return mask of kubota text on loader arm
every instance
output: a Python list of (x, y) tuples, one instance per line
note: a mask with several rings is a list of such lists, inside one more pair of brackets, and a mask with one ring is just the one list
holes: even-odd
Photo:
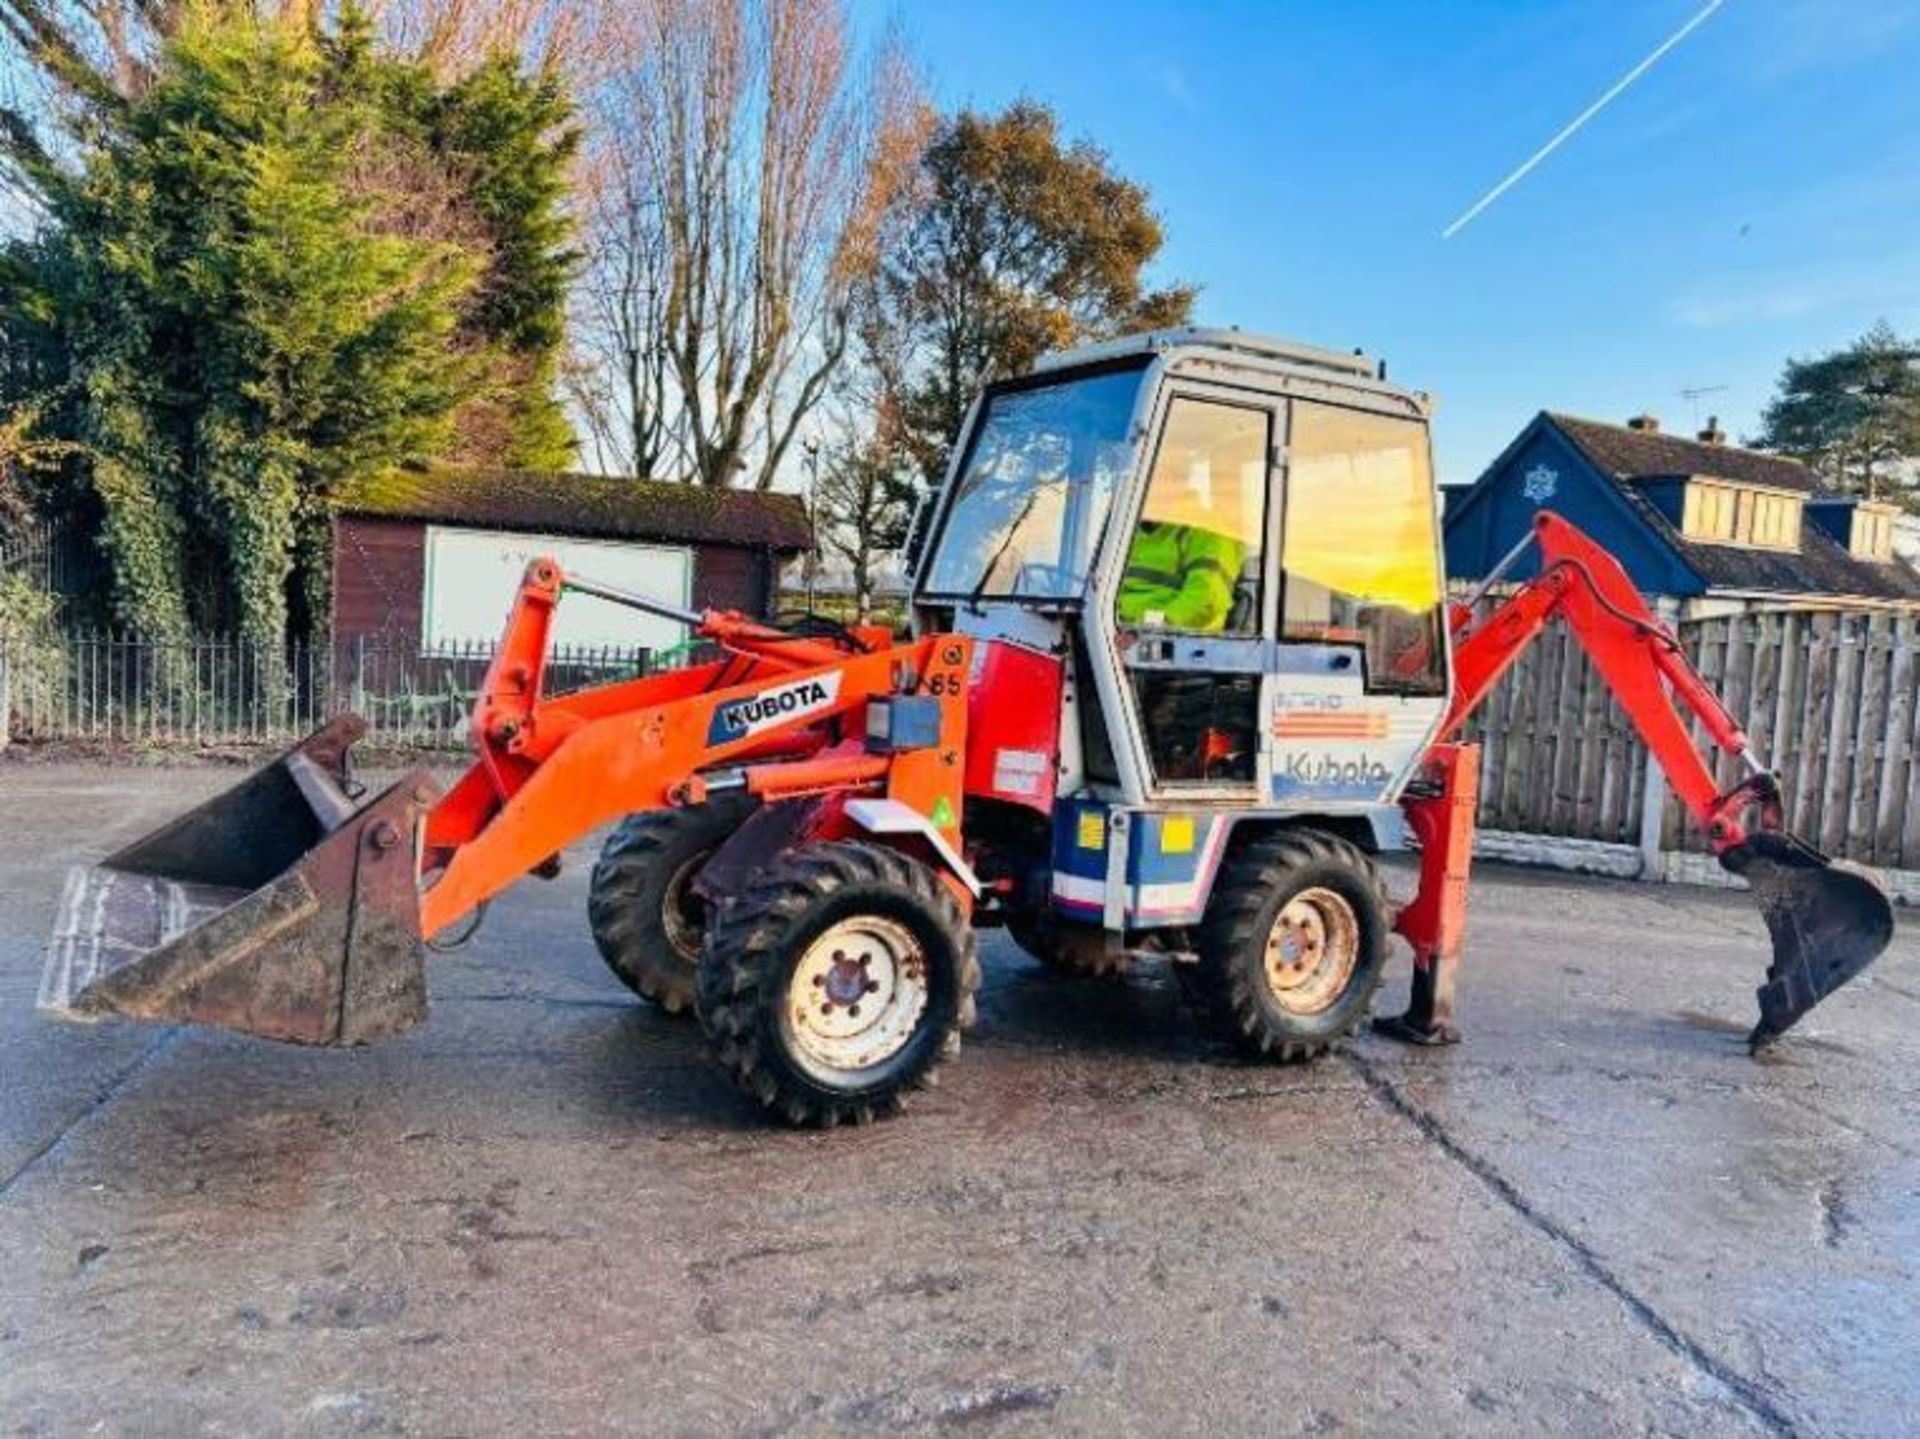
[[(1424, 396), (1392, 385), (1363, 357), (1229, 331), (1181, 330), (1125, 338), (1042, 360), (1032, 374), (993, 384), (975, 405), (929, 513), (911, 585), (912, 638), (807, 616), (780, 624), (667, 604), (532, 564), (472, 710), (473, 763), (443, 796), (423, 771), (362, 799), (348, 778), (347, 751), (364, 726), (344, 715), (232, 789), (68, 881), (41, 994), (52, 1012), (208, 1023), (314, 1045), (371, 1043), (425, 1017), (425, 949), (467, 934), (488, 901), (612, 820), (588, 888), (588, 925), (614, 976), (668, 1013), (695, 1012), (714, 1056), (754, 1100), (790, 1123), (837, 1124), (891, 1112), (953, 1056), (974, 1016), (978, 929), (1000, 926), (1037, 961), (1059, 972), (1112, 974), (1138, 962), (1165, 963), (1198, 1013), (1251, 1053), (1308, 1060), (1349, 1036), (1368, 1017), (1395, 931), (1415, 950), (1412, 1005), (1379, 1028), (1422, 1044), (1449, 1042), (1473, 835), (1479, 753), (1459, 728), (1542, 625), (1562, 618), (1587, 650), (1723, 862), (1754, 890), (1775, 945), (1752, 1045), (1770, 1043), (1886, 947), (1893, 919), (1884, 893), (1785, 833), (1778, 784), (1611, 557), (1564, 519), (1541, 512), (1524, 542), (1540, 546), (1539, 570), (1482, 621), (1446, 603)], [(684, 623), (712, 657), (662, 673), (550, 694), (546, 666), (556, 607), (572, 589)], [(1422, 852), (1418, 893), (1395, 906), (1372, 857), (1412, 837)], [(1692, 741), (1689, 720), (1748, 772), (1723, 792)]]

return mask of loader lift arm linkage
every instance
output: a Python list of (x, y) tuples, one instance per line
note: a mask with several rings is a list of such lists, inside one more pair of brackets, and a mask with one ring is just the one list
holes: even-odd
[[(1655, 617), (1616, 559), (1566, 520), (1541, 510), (1530, 533), (1482, 583), (1476, 601), (1535, 543), (1541, 552), (1537, 573), (1476, 625), (1473, 600), (1451, 607), (1455, 693), (1423, 772), (1402, 801), (1411, 827), (1423, 846), (1419, 892), (1400, 914), (1397, 927), (1416, 952), (1412, 999), (1407, 1013), (1375, 1022), (1380, 1032), (1411, 1042), (1440, 1045), (1458, 1040), (1451, 1018), (1453, 984), (1464, 928), (1466, 888), (1477, 798), (1479, 747), (1459, 740), (1460, 730), (1492, 688), (1552, 619), (1565, 619), (1725, 867), (1753, 888), (1775, 945), (1767, 982), (1758, 992), (1762, 1017), (1748, 1038), (1755, 1052), (1772, 1042), (1823, 997), (1866, 967), (1891, 938), (1892, 914), (1884, 895), (1865, 878), (1833, 866), (1819, 852), (1786, 832), (1778, 779), (1759, 761), (1745, 732), (1685, 657), (1677, 637)], [(1679, 712), (1683, 705), (1717, 747), (1741, 761), (1747, 776), (1722, 793)]]
[[(422, 850), (421, 934), (431, 939), (528, 873), (541, 872), (568, 845), (604, 822), (628, 813), (699, 803), (723, 784), (767, 800), (823, 793), (885, 792), (921, 813), (949, 816), (945, 831), (926, 836), (934, 847), (957, 852), (964, 683), (970, 645), (952, 636), (899, 643), (884, 629), (848, 630), (836, 638), (795, 634), (730, 613), (684, 611), (587, 581), (563, 577), (552, 561), (538, 560), (528, 570), (472, 717), (476, 761), (426, 818)], [(541, 685), (554, 608), (569, 589), (677, 618), (726, 653), (720, 660), (548, 699)], [(865, 753), (859, 742), (829, 742), (825, 727), (879, 696), (921, 689), (941, 698), (941, 744), (916, 753), (885, 756)], [(797, 696), (785, 709), (768, 697)]]
[[(951, 635), (899, 641), (886, 629), (830, 627), (827, 633), (794, 633), (729, 612), (693, 613), (576, 579), (545, 558), (530, 564), (471, 714), (474, 761), (444, 795), (421, 769), (360, 803), (346, 757), (366, 724), (343, 714), (247, 779), (103, 861), (70, 873), (43, 980), (41, 1007), (72, 1018), (127, 1017), (219, 1025), (290, 1042), (320, 1045), (368, 1044), (419, 1024), (428, 1010), (422, 949), (467, 938), (490, 898), (528, 874), (552, 877), (564, 847), (618, 816), (699, 805), (712, 790), (735, 789), (767, 801), (812, 795), (806, 839), (845, 840), (883, 828), (891, 845), (930, 864), (963, 913), (972, 907), (971, 874), (958, 854), (969, 640)], [(573, 589), (679, 618), (721, 653), (710, 661), (549, 697), (543, 687), (554, 608)], [(869, 753), (862, 739), (866, 706), (904, 696), (936, 711), (937, 723), (912, 752)]]

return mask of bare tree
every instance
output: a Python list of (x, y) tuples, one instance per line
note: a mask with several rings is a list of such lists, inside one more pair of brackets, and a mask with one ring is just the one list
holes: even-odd
[(770, 487), (806, 418), (819, 404), (848, 347), (851, 296), (876, 265), (882, 235), (910, 185), (931, 122), (906, 64), (891, 45), (865, 64), (853, 56), (842, 0), (626, 0), (617, 13), (632, 61), (596, 91), (604, 171), (589, 210), (593, 251), (581, 307), (587, 353), (605, 359), (607, 371), (582, 407), (601, 447), (643, 474), (675, 459), (704, 484), (726, 484), (743, 474), (758, 488)]
[(874, 436), (849, 432), (842, 441), (824, 450), (815, 485), (812, 506), (821, 547), (847, 565), (860, 618), (870, 617), (880, 563), (901, 547), (916, 493), (910, 459)]
[[(422, 61), (443, 79), (459, 77), (499, 53), (520, 55), (537, 64), (558, 64), (574, 72), (590, 72), (606, 63), (606, 50), (593, 31), (591, 0), (363, 0), (363, 7), (375, 20), (384, 38), (398, 52)], [(278, 0), (284, 11), (312, 7), (316, 0)]]
[(573, 361), (563, 378), (602, 471), (651, 476), (682, 472), (686, 462), (664, 331), (667, 279), (666, 248), (659, 196), (644, 189), (644, 170), (631, 163), (630, 140), (620, 120), (598, 132), (602, 141), (585, 164), (579, 189), (587, 247), (585, 267), (574, 292)]

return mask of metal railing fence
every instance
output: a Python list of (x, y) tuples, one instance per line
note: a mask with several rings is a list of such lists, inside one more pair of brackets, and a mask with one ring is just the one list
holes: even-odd
[[(0, 642), (0, 713), (13, 740), (205, 746), (267, 744), (297, 739), (344, 710), (354, 710), (368, 720), (370, 742), (398, 747), (463, 748), (469, 714), (496, 647), (493, 643), (458, 645), (423, 654), (416, 645), (361, 637), (333, 645), (264, 645), (232, 637), (196, 637), (179, 641), (79, 630)], [(557, 647), (549, 656), (545, 687), (550, 694), (653, 672), (686, 661), (687, 650), (657, 651), (644, 647)]]

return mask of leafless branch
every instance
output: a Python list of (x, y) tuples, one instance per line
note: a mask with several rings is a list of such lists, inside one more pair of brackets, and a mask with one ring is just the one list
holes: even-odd
[(600, 386), (600, 427), (617, 414), (621, 435), (601, 442), (640, 473), (653, 472), (676, 452), (702, 483), (771, 485), (848, 350), (851, 301), (857, 283), (873, 269), (885, 226), (905, 196), (928, 124), (913, 76), (893, 46), (865, 64), (853, 54), (841, 0), (623, 0), (602, 22), (621, 29), (630, 62), (593, 89), (598, 146), (584, 200), (591, 254), (576, 310), (586, 354), (604, 356), (614, 371)]

